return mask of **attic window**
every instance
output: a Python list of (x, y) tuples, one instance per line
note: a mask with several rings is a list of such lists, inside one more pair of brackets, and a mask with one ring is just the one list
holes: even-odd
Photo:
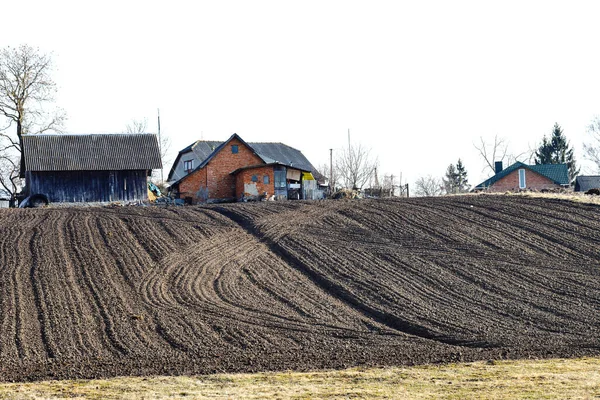
[(231, 148), (232, 154), (237, 154), (239, 150), (238, 147), (238, 145), (232, 145)]
[(252, 175), (251, 179), (253, 183), (254, 182), (257, 182), (258, 180), (258, 179), (257, 175)]
[(519, 188), (521, 189), (525, 189), (526, 187), (526, 178), (525, 169), (520, 169), (518, 170), (519, 176)]
[(187, 173), (191, 172), (193, 169), (193, 160), (187, 160), (185, 161), (184, 162), (184, 171)]

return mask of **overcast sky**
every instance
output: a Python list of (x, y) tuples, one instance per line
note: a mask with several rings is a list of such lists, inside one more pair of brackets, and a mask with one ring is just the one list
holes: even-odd
[(481, 136), (491, 141), (496, 134), (507, 138), (514, 153), (536, 146), (558, 121), (576, 151), (576, 157), (584, 166), (582, 149), (588, 123), (600, 112), (600, 70), (599, 31), (600, 2), (588, 1), (294, 1), (118, 1), (39, 1), (9, 2), (1, 6), (0, 47), (28, 44), (53, 53), (55, 79), (59, 87), (57, 102), (69, 114), (65, 130), (70, 133), (122, 132), (132, 119), (147, 119), (149, 130), (156, 132), (156, 112), (160, 107), (162, 132), (171, 137), (173, 154), (196, 139), (226, 140), (234, 131), (247, 141), (279, 141), (300, 149), (315, 166), (329, 161), (329, 148), (340, 149), (347, 144), (347, 129), (353, 142), (366, 144), (379, 159), (381, 173), (400, 175), (411, 183), (422, 175), (442, 176), (448, 164), (462, 158), (473, 186), (487, 177), (473, 144)]

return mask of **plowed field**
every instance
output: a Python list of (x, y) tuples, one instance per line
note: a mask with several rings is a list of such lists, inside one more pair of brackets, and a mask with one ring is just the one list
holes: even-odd
[(338, 368), (360, 365), (402, 365), (475, 359), (596, 355), (600, 353), (600, 207), (557, 200), (497, 196), (469, 196), (428, 199), (260, 203), (178, 208), (94, 208), (10, 210), (0, 211), (0, 381), (54, 378), (88, 378), (121, 375), (190, 374), (243, 371)]

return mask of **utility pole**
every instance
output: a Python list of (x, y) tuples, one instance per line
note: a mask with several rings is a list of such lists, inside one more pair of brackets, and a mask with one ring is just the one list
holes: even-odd
[(350, 134), (350, 130), (348, 127), (348, 147), (350, 153), (351, 147)]
[(329, 183), (329, 187), (330, 195), (334, 194), (333, 193), (333, 174), (332, 157), (332, 153), (333, 149), (331, 148), (330, 148), (330, 172)]
[(162, 143), (161, 137), (160, 118), (160, 111), (157, 107), (158, 125), (158, 135), (159, 149), (161, 160), (161, 183), (164, 182), (163, 168), (162, 161), (163, 163)]

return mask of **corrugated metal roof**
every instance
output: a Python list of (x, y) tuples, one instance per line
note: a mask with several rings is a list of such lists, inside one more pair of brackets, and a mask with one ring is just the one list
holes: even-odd
[(207, 141), (201, 140), (203, 141), (198, 141), (193, 145), (191, 149), (198, 158), (199, 161), (202, 162), (212, 154), (215, 149), (225, 142), (219, 141)]
[(161, 168), (161, 160), (157, 136), (153, 134), (100, 134), (78, 135), (23, 135), (23, 146), (26, 171), (63, 171), (86, 170), (148, 170)]
[(267, 163), (277, 162), (306, 171), (316, 171), (316, 170), (304, 155), (298, 150), (282, 143), (249, 143), (259, 156)]
[(568, 167), (567, 164), (553, 164), (531, 165), (527, 165), (520, 162), (516, 162), (475, 187), (474, 190), (481, 189), (485, 189), (491, 186), (499, 180), (508, 175), (517, 169), (522, 168), (528, 169), (544, 176), (550, 179), (555, 183), (559, 185), (569, 185)]
[(600, 176), (577, 176), (575, 184), (575, 191), (580, 192), (585, 192), (591, 189), (600, 188)]

